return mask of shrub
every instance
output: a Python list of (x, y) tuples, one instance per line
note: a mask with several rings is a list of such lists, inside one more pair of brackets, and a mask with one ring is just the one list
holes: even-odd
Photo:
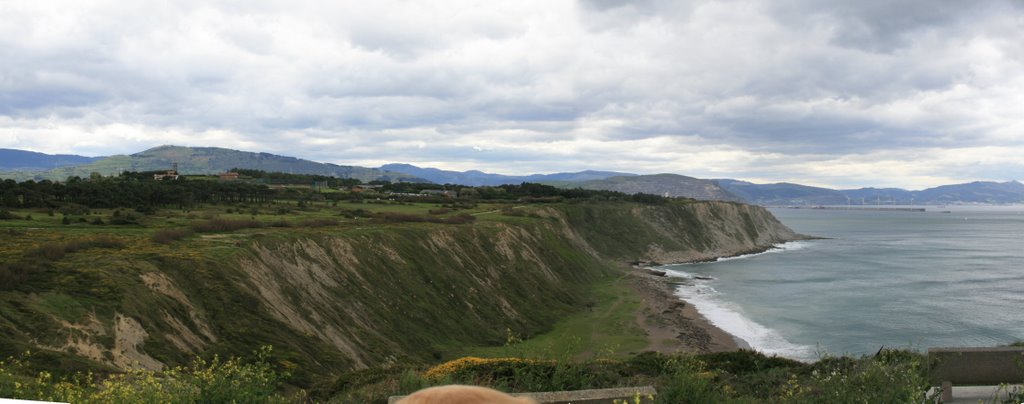
[(454, 216), (443, 219), (442, 223), (453, 224), (462, 224), (471, 223), (475, 221), (476, 217), (472, 215), (468, 214), (460, 214), (455, 216)]
[(759, 352), (750, 350), (741, 350), (729, 352), (720, 352), (701, 355), (701, 359), (706, 363), (708, 368), (724, 371), (734, 374), (741, 374), (757, 372), (775, 368), (804, 368), (806, 365), (799, 361), (773, 356), (769, 357)]
[(552, 391), (575, 390), (607, 387), (620, 383), (622, 376), (619, 371), (622, 367), (622, 362), (610, 360), (599, 360), (579, 363), (568, 361), (540, 360), (520, 358), (486, 358), (466, 357), (444, 363), (427, 370), (423, 375), (424, 379), (432, 383), (456, 383), (493, 386), (500, 390), (519, 391)]
[(338, 220), (326, 218), (321, 218), (317, 219), (310, 219), (301, 221), (296, 224), (297, 227), (305, 227), (309, 228), (324, 227), (335, 226), (339, 224)]
[(194, 232), (190, 229), (164, 229), (154, 232), (151, 241), (162, 244), (168, 244), (194, 234)]
[(125, 215), (115, 215), (109, 220), (109, 224), (114, 225), (134, 225), (138, 224), (137, 219), (133, 214), (129, 213)]
[(264, 226), (261, 222), (253, 220), (240, 220), (218, 219), (213, 219), (206, 221), (192, 224), (191, 227), (195, 232), (203, 233), (216, 232), (226, 232), (249, 228), (259, 228)]
[(8, 220), (17, 219), (18, 217), (14, 215), (10, 212), (8, 210), (4, 209), (5, 210), (0, 210), (0, 220)]
[(441, 380), (445, 379), (464, 380), (468, 377), (472, 379), (495, 379), (515, 368), (527, 365), (554, 365), (554, 361), (541, 361), (519, 358), (492, 358), (464, 357), (437, 365), (424, 372), (424, 377), (431, 380)]
[(42, 259), (48, 261), (56, 261), (61, 259), (65, 256), (66, 252), (63, 244), (57, 243), (46, 243), (34, 249), (30, 250), (25, 253), (26, 257)]
[[(351, 371), (338, 375), (331, 379), (320, 382), (312, 387), (309, 392), (311, 401), (316, 402), (327, 402), (331, 397), (343, 392), (351, 393), (355, 390), (386, 381), (396, 375), (412, 371), (401, 367), (389, 368), (382, 368), (378, 367)], [(351, 396), (340, 402), (371, 402), (370, 397), (361, 397), (357, 399)], [(384, 396), (399, 392), (389, 391), (379, 394)]]
[(77, 204), (70, 203), (60, 207), (58, 210), (61, 213), (65, 215), (87, 215), (91, 213), (90, 209), (86, 206)]
[(107, 236), (100, 236), (98, 237), (90, 238), (88, 239), (74, 240), (64, 243), (64, 248), (67, 253), (71, 253), (90, 248), (105, 248), (114, 249), (123, 248), (125, 244), (121, 241)]
[(352, 219), (359, 217), (369, 217), (373, 216), (373, 213), (369, 211), (359, 208), (361, 209), (344, 209), (340, 210), (339, 215), (347, 218)]
[[(34, 267), (23, 262), (18, 262), (14, 263), (8, 263), (0, 264), (0, 290), (9, 290), (28, 279), (29, 275), (33, 272)], [(0, 397), (4, 397), (2, 394)]]
[(462, 214), (445, 218), (441, 218), (428, 216), (391, 212), (386, 212), (378, 215), (377, 218), (385, 222), (391, 223), (410, 222), (426, 222), (448, 224), (462, 224), (474, 222), (477, 217), (467, 214)]
[[(894, 351), (874, 358), (867, 358), (856, 361), (851, 366), (819, 367), (812, 372), (811, 386), (800, 391), (800, 395), (807, 400), (818, 402), (921, 402), (925, 399), (929, 384), (926, 378), (921, 355), (904, 353)], [(843, 365), (850, 365), (845, 361), (839, 361)]]
[[(209, 361), (197, 359), (188, 367), (176, 367), (160, 373), (143, 370), (130, 370), (124, 373), (103, 377), (97, 377), (90, 373), (57, 379), (47, 372), (30, 373), (26, 362), (22, 359), (10, 358), (0, 362), (0, 397), (67, 402), (108, 402), (119, 403), (142, 402), (220, 403), (282, 402), (286, 399), (275, 393), (288, 375), (274, 370), (267, 360), (271, 348), (265, 346), (257, 355), (257, 361), (247, 362), (234, 358), (223, 361), (216, 357)], [(301, 397), (293, 397), (291, 401), (303, 401)]]
[(105, 236), (101, 236), (87, 239), (74, 240), (63, 243), (46, 243), (34, 249), (29, 250), (25, 253), (25, 257), (31, 259), (37, 259), (47, 261), (56, 261), (61, 259), (67, 254), (91, 248), (108, 248), (115, 249), (124, 247), (124, 243), (119, 240)]

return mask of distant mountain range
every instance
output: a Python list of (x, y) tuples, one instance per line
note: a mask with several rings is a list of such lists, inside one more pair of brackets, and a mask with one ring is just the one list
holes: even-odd
[(68, 155), (64, 154), (52, 155), (36, 152), (12, 149), (4, 149), (0, 148), (0, 171), (27, 170), (45, 170), (60, 167), (82, 165), (101, 159), (103, 157), (88, 157), (76, 155)]
[(1024, 203), (1024, 185), (1016, 181), (1001, 182), (981, 181), (959, 184), (947, 185), (916, 191), (912, 191), (896, 188), (868, 188), (837, 190), (789, 183), (759, 184), (729, 179), (713, 180), (724, 189), (750, 203), (765, 205), (886, 205), (981, 203)]
[(18, 180), (37, 179), (63, 180), (72, 176), (88, 177), (93, 172), (103, 175), (115, 175), (123, 171), (143, 171), (166, 170), (177, 164), (179, 172), (186, 174), (213, 174), (235, 168), (241, 168), (300, 174), (313, 174), (349, 178), (357, 178), (363, 181), (380, 180), (426, 182), (407, 174), (355, 166), (344, 166), (264, 153), (259, 153), (212, 147), (159, 146), (148, 150), (130, 155), (118, 155), (94, 159), (83, 164), (71, 165), (48, 169), (18, 170), (4, 169), (0, 174), (0, 178), (12, 178)]
[(840, 190), (789, 183), (759, 184), (733, 179), (701, 179), (675, 174), (642, 175), (602, 171), (588, 171), (542, 175), (518, 176), (508, 176), (477, 171), (447, 171), (434, 168), (423, 168), (407, 164), (389, 164), (380, 168), (384, 170), (400, 172), (435, 182), (468, 185), (496, 185), (505, 183), (536, 182), (565, 187), (578, 187), (589, 189), (611, 190), (627, 193), (643, 193), (708, 200), (730, 200), (770, 206), (806, 205), (892, 204), (1019, 203), (1024, 203), (1024, 184), (1015, 181), (1005, 182), (975, 182), (942, 186), (918, 191), (912, 191), (896, 188), (867, 188)]
[(438, 184), (456, 184), (474, 186), (490, 186), (506, 184), (516, 184), (524, 182), (541, 183), (549, 183), (558, 182), (575, 183), (592, 180), (597, 180), (617, 176), (632, 176), (636, 174), (602, 171), (584, 171), (572, 173), (537, 174), (522, 176), (515, 176), (487, 173), (475, 170), (467, 171), (450, 171), (433, 168), (423, 168), (408, 164), (388, 164), (379, 168), (385, 171), (398, 172), (425, 179)]
[(213, 174), (235, 168), (241, 168), (302, 174), (316, 174), (369, 181), (376, 180), (428, 182), (477, 186), (527, 182), (543, 183), (563, 187), (574, 187), (694, 198), (739, 201), (762, 205), (930, 204), (983, 203), (1024, 203), (1024, 185), (1016, 181), (1002, 182), (975, 182), (942, 186), (916, 191), (893, 188), (867, 188), (840, 190), (789, 183), (759, 184), (733, 179), (701, 179), (674, 174), (641, 175), (607, 171), (593, 171), (515, 176), (472, 171), (450, 171), (404, 164), (390, 164), (375, 168), (331, 164), (266, 153), (259, 153), (212, 147), (161, 146), (134, 154), (103, 157), (88, 157), (72, 155), (54, 155), (11, 149), (0, 149), (0, 177), (21, 180), (36, 179), (64, 180), (71, 176), (87, 177), (92, 173), (115, 175), (123, 171), (145, 171), (166, 170), (176, 163), (180, 172), (187, 174)]

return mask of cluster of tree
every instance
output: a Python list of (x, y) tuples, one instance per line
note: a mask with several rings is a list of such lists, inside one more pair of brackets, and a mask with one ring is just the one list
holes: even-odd
[(140, 178), (135, 172), (115, 177), (93, 177), (87, 180), (72, 176), (65, 184), (46, 180), (37, 182), (31, 180), (19, 183), (12, 180), (0, 181), (0, 207), (19, 208), (55, 208), (71, 205), (80, 205), (92, 208), (132, 207), (140, 210), (167, 207), (185, 208), (205, 203), (265, 203), (272, 200), (275, 194), (267, 185), (238, 182), (170, 180), (154, 181), (152, 176)]
[[(379, 192), (402, 194), (419, 194), (425, 190), (441, 190), (452, 191), (460, 200), (473, 201), (477, 200), (529, 202), (537, 203), (571, 201), (629, 201), (648, 204), (665, 203), (668, 199), (657, 195), (645, 194), (626, 194), (618, 191), (596, 190), (577, 188), (560, 188), (549, 185), (525, 182), (518, 184), (509, 184), (497, 186), (482, 186), (476, 187), (463, 185), (402, 182), (394, 183), (383, 181), (372, 181), (370, 185), (382, 185)], [(398, 195), (399, 199), (412, 202), (448, 203), (451, 199), (443, 196), (427, 197), (404, 198)], [(339, 196), (335, 198), (351, 199), (351, 196)]]
[(543, 184), (525, 182), (517, 185), (509, 184), (498, 186), (470, 187), (458, 189), (460, 198), (464, 197), (482, 200), (513, 200), (529, 202), (549, 202), (572, 201), (629, 201), (650, 204), (666, 203), (669, 199), (661, 196), (641, 193), (631, 195), (616, 191), (602, 190), (594, 190), (578, 188), (560, 188)]
[(341, 178), (329, 176), (310, 174), (294, 174), (278, 172), (268, 172), (260, 170), (235, 168), (229, 171), (239, 174), (241, 178), (248, 179), (253, 179), (263, 183), (279, 185), (303, 185), (322, 184), (328, 187), (334, 188), (349, 187), (362, 184), (361, 180), (354, 178)]
[(378, 180), (376, 181), (372, 181), (368, 184), (375, 185), (381, 185), (381, 192), (404, 193), (417, 194), (425, 190), (454, 190), (460, 186), (446, 185), (442, 185), (431, 183), (405, 182), (390, 182)]

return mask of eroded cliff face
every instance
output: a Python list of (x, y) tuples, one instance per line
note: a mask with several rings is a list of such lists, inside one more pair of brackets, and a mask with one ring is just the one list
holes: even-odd
[(653, 261), (668, 263), (699, 261), (763, 250), (779, 243), (804, 238), (781, 223), (768, 211), (762, 207), (730, 202), (707, 201), (684, 204), (648, 205), (634, 205), (629, 209), (618, 209), (596, 204), (563, 207), (560, 211), (566, 219), (566, 225), (575, 232), (594, 250), (599, 251), (606, 258), (622, 260)]
[(464, 226), (415, 226), (388, 228), (356, 235), (325, 235), (313, 238), (254, 242), (239, 259), (239, 267), (245, 275), (238, 284), (257, 298), (263, 311), (283, 326), (338, 353), (350, 367), (356, 369), (406, 358), (428, 361), (459, 344), (503, 343), (508, 329), (520, 334), (537, 333), (580, 304), (585, 292), (572, 285), (586, 284), (608, 273), (608, 266), (557, 235), (555, 222), (543, 221), (537, 224), (517, 225), (493, 223)]
[(688, 239), (696, 242), (688, 243), (680, 243), (652, 241), (640, 258), (661, 263), (675, 263), (708, 260), (722, 257), (762, 251), (783, 242), (804, 238), (781, 223), (763, 207), (737, 203), (719, 202), (694, 203), (687, 207), (698, 220), (699, 224), (688, 227), (680, 227), (673, 222), (677, 216), (669, 211), (653, 209), (640, 209), (636, 216), (657, 228), (668, 240)]
[(185, 363), (196, 353), (247, 354), (264, 344), (273, 344), (285, 363), (312, 374), (324, 374), (401, 361), (434, 361), (467, 345), (503, 344), (508, 332), (526, 336), (546, 331), (563, 316), (586, 307), (588, 284), (614, 274), (622, 261), (641, 260), (667, 262), (691, 261), (747, 252), (799, 237), (762, 208), (728, 202), (697, 202), (686, 204), (645, 205), (619, 203), (569, 204), (526, 208), (532, 215), (479, 221), (462, 226), (413, 223), (332, 230), (269, 230), (261, 233), (216, 235), (199, 240), (210, 253), (196, 258), (157, 258), (119, 263), (109, 274), (117, 277), (121, 299), (72, 322), (55, 318), (53, 336), (36, 337), (35, 346), (122, 368), (138, 366), (154, 369)]

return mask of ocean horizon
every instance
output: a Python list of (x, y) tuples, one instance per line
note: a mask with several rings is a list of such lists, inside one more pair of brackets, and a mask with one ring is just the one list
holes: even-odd
[(762, 352), (802, 360), (814, 360), (826, 355), (861, 355), (877, 352), (881, 347), (920, 349), (938, 346), (988, 346), (1003, 345), (1024, 340), (1024, 248), (1020, 248), (1024, 230), (1024, 206), (951, 205), (947, 206), (921, 206), (925, 212), (834, 210), (771, 208), (772, 213), (796, 232), (825, 239), (788, 242), (763, 253), (720, 259), (714, 262), (660, 266), (672, 276), (689, 279), (675, 294), (696, 307), (710, 322)]

